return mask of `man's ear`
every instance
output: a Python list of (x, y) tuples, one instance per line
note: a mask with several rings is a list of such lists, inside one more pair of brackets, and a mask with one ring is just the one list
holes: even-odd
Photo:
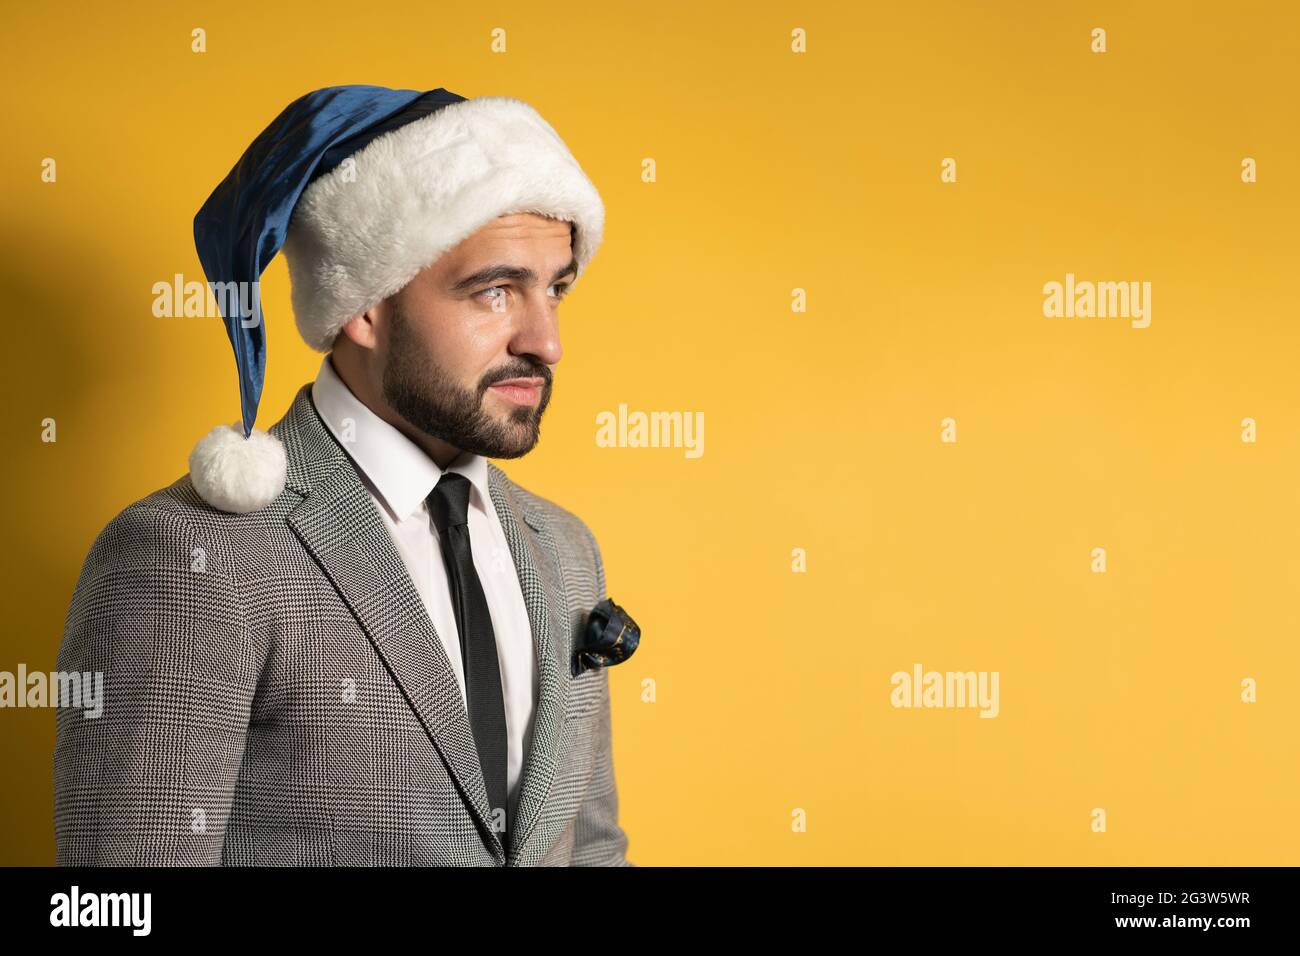
[(367, 349), (373, 349), (377, 347), (378, 341), (376, 326), (380, 310), (383, 306), (382, 302), (349, 320), (340, 331), (340, 335), (345, 336), (359, 347)]

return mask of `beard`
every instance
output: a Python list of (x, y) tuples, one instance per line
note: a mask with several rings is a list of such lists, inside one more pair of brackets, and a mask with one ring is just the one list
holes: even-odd
[[(473, 390), (460, 386), (453, 377), (428, 356), (429, 350), (405, 315), (395, 304), (391, 311), (391, 341), (382, 381), (383, 396), (390, 406), (415, 428), (460, 450), (490, 458), (511, 459), (526, 455), (539, 441), (541, 417), (550, 400), (552, 378), (549, 368), (523, 362), (488, 374)], [(517, 377), (541, 377), (544, 381), (537, 406), (514, 405), (504, 419), (493, 416), (482, 407), (488, 388), (494, 383)]]

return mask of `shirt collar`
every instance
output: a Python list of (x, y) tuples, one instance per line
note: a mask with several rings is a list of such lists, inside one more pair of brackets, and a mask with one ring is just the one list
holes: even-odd
[[(327, 354), (313, 385), (312, 397), (321, 418), (355, 463), (370, 487), (396, 521), (400, 521), (423, 509), (425, 500), (445, 472), (422, 449), (399, 430), (378, 416), (355, 396), (338, 375)], [(470, 506), (486, 512), (489, 499), (487, 458), (463, 451), (445, 470), (461, 473), (471, 482)], [(344, 431), (349, 418), (352, 428)]]

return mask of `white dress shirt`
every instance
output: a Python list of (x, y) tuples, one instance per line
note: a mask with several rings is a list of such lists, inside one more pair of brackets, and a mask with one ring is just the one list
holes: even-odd
[[(313, 386), (312, 397), (323, 420), (355, 462), (420, 595), (457, 678), (466, 710), (464, 670), (449, 581), (437, 530), (425, 502), (444, 472), (421, 448), (363, 404), (341, 380), (327, 355)], [(510, 818), (514, 820), (524, 753), (530, 741), (538, 690), (538, 670), (530, 622), (513, 559), (489, 494), (486, 458), (464, 452), (446, 469), (462, 474), (472, 482), (467, 516), (473, 561), (486, 598), (497, 647), (507, 727), (507, 782)]]

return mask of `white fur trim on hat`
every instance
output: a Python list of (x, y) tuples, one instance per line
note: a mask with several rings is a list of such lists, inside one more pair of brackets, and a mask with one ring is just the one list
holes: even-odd
[(295, 319), (303, 339), (317, 351), (328, 351), (340, 329), (351, 319), (401, 289), (442, 254), (500, 215), (528, 211), (575, 224), (574, 250), (579, 276), (603, 239), (604, 213), (601, 197), (553, 128), (527, 103), (510, 97), (478, 97), (447, 105), (432, 114), (385, 133), (308, 186), (294, 208), (283, 249), (289, 269)]
[(189, 458), (192, 483), (201, 497), (212, 506), (225, 512), (248, 513), (262, 509), (273, 502), (286, 485), (287, 459), (283, 443), (271, 434), (254, 428), (250, 436), (245, 439), (241, 423), (217, 426), (197, 443)]

